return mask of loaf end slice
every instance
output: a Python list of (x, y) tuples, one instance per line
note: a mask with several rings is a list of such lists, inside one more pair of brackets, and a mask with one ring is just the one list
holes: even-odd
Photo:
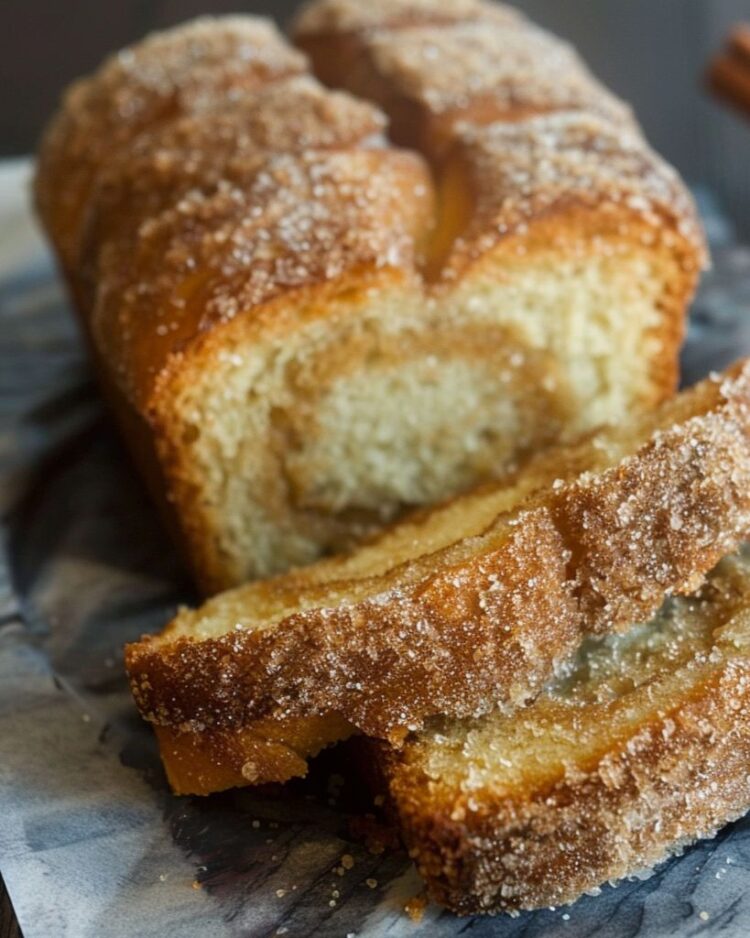
[(436, 720), (425, 731), (410, 738), (400, 752), (369, 743), (380, 779), (389, 796), (409, 850), (435, 901), (461, 914), (511, 912), (566, 904), (604, 884), (644, 872), (750, 809), (750, 719), (750, 556), (746, 550), (723, 560), (696, 594), (668, 600), (655, 619), (622, 635), (589, 640), (529, 709), (511, 716), (494, 714), (472, 721)]

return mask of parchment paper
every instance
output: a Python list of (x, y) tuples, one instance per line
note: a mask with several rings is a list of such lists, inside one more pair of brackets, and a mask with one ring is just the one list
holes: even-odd
[[(195, 599), (98, 400), (69, 311), (47, 255), (31, 225), (26, 204), (26, 163), (0, 167), (0, 714), (0, 866), (26, 938), (289, 936), (451, 936), (467, 933), (498, 938), (545, 936), (748, 936), (750, 928), (750, 824), (743, 820), (659, 869), (649, 880), (622, 883), (570, 908), (500, 919), (458, 919), (431, 907), (417, 926), (400, 910), (421, 888), (404, 853), (371, 854), (349, 831), (349, 819), (373, 808), (341, 752), (325, 755), (308, 780), (284, 789), (236, 792), (207, 799), (174, 798), (168, 792), (149, 729), (137, 718), (123, 678), (121, 646), (145, 631), (161, 627), (178, 603)], [(715, 247), (715, 271), (707, 277), (695, 311), (684, 363), (689, 381), (750, 351), (750, 250), (732, 245), (732, 230), (704, 197), (704, 210)], [(342, 876), (335, 871), (345, 853), (354, 861)]]

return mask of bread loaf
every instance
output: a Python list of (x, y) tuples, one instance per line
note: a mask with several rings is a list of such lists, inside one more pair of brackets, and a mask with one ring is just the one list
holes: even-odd
[(708, 570), (750, 532), (750, 364), (745, 363), (678, 396), (651, 413), (570, 446), (549, 449), (510, 481), (488, 485), (398, 525), (355, 552), (268, 581), (248, 585), (213, 598), (197, 611), (182, 611), (160, 636), (148, 636), (126, 648), (126, 663), (135, 700), (143, 716), (155, 725), (170, 781), (177, 792), (205, 794), (224, 787), (285, 779), (306, 772), (306, 759), (328, 744), (358, 731), (388, 740), (395, 747), (433, 715), (473, 716), (523, 705), (536, 695), (555, 669), (586, 637), (619, 630), (655, 612), (666, 594), (694, 590)]
[[(706, 254), (693, 206), (677, 176), (646, 146), (627, 109), (597, 84), (569, 48), (504, 7), (472, 2), (347, 2), (316, 4), (301, 19), (297, 34), (321, 70), (354, 49), (362, 72), (324, 75), (377, 100), (408, 152), (386, 140), (384, 112), (303, 76), (304, 60), (264, 22), (251, 18), (203, 20), (154, 37), (112, 59), (69, 93), (41, 148), (36, 202), (76, 296), (102, 380), (133, 450), (206, 592), (310, 562), (362, 539), (411, 507), (433, 503), (480, 481), (504, 476), (536, 451), (562, 438), (659, 403), (673, 391), (686, 307)], [(424, 67), (435, 49), (438, 67)]]

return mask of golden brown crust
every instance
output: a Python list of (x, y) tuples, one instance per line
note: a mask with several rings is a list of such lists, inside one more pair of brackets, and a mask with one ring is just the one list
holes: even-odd
[(384, 144), (385, 117), (376, 108), (345, 93), (327, 91), (308, 75), (299, 75), (264, 85), (252, 94), (226, 100), (208, 113), (189, 113), (143, 130), (128, 148), (114, 154), (99, 174), (86, 214), (88, 250), (94, 251), (112, 236), (122, 233), (176, 202), (192, 188), (210, 190), (227, 177), (232, 178), (235, 164), (241, 171), (253, 157), (261, 160), (274, 154), (307, 150), (349, 149), (363, 143)]
[(328, 85), (342, 84), (342, 77), (352, 74), (360, 67), (362, 56), (367, 54), (369, 36), (384, 30), (390, 32), (418, 27), (441, 26), (481, 21), (491, 28), (520, 22), (523, 18), (520, 12), (511, 7), (496, 3), (487, 3), (480, 0), (389, 0), (385, 2), (369, 3), (358, 0), (318, 0), (305, 5), (294, 18), (292, 30), (296, 44), (308, 53), (315, 64), (316, 75)]
[(399, 33), (384, 32), (368, 39), (367, 52), (339, 84), (361, 96), (376, 101), (390, 116), (392, 137), (397, 144), (416, 147), (434, 159), (442, 158), (463, 127), (520, 122), (534, 116), (558, 112), (585, 111), (637, 133), (637, 126), (629, 108), (593, 78), (574, 50), (562, 41), (530, 24), (488, 29), (484, 22), (417, 28)]
[[(430, 758), (447, 740), (438, 731), (412, 738), (401, 753), (382, 745), (371, 748), (380, 782), (388, 792), (411, 854), (436, 901), (461, 914), (511, 912), (568, 903), (606, 883), (642, 872), (743, 814), (750, 806), (750, 782), (746, 768), (750, 754), (750, 661), (747, 656), (750, 587), (746, 573), (742, 592), (729, 620), (734, 636), (721, 637), (721, 608), (709, 616), (719, 616), (718, 629), (677, 670), (665, 669), (624, 695), (567, 707), (544, 699), (518, 718), (520, 726), (538, 719), (535, 711), (549, 709), (547, 736), (570, 734), (553, 756), (541, 754), (520, 780), (477, 782), (471, 778), (472, 758), (461, 754), (459, 742), (452, 768), (441, 779), (431, 766)], [(483, 732), (483, 745), (494, 746), (501, 760), (505, 752), (501, 726), (493, 743), (479, 719), (457, 731), (467, 747), (472, 733)], [(601, 737), (599, 748), (590, 754), (583, 740), (590, 731)]]
[[(644, 439), (636, 437), (633, 453), (615, 463), (599, 463), (606, 437), (582, 447), (587, 456), (553, 452), (545, 458), (550, 467), (572, 464), (575, 473), (528, 497), (513, 511), (499, 516), (481, 534), (425, 555), (371, 579), (335, 580), (336, 564), (329, 563), (227, 594), (170, 626), (162, 637), (127, 646), (126, 662), (136, 703), (147, 720), (186, 731), (249, 726), (254, 721), (337, 713), (362, 732), (397, 742), (433, 714), (469, 715), (487, 712), (499, 704), (519, 704), (534, 696), (553, 669), (586, 635), (611, 631), (652, 613), (667, 593), (694, 590), (703, 574), (750, 531), (750, 365), (744, 364), (728, 376), (708, 380), (657, 412)], [(221, 611), (226, 606), (227, 634), (203, 639), (190, 636)], [(243, 626), (243, 603), (258, 625)]]
[(94, 304), (96, 285), (101, 274), (99, 259), (102, 252), (117, 253), (126, 269), (125, 259), (134, 252), (138, 228), (144, 221), (177, 204), (189, 191), (213, 192), (220, 183), (248, 177), (248, 167), (278, 153), (306, 150), (347, 149), (363, 143), (382, 144), (386, 118), (375, 108), (344, 93), (325, 91), (314, 79), (304, 75), (269, 83), (250, 95), (230, 99), (208, 112), (191, 113), (143, 130), (129, 147), (113, 154), (97, 176), (89, 204), (84, 209), (80, 252), (81, 272), (86, 278), (89, 306)]
[(240, 731), (179, 732), (168, 727), (154, 726), (161, 756), (171, 788), (177, 794), (205, 795), (235, 787), (259, 783), (281, 782), (307, 774), (307, 760), (328, 745), (347, 738), (354, 730), (335, 714), (325, 716), (281, 721), (260, 721)]
[(40, 150), (36, 186), (36, 203), (66, 271), (74, 272), (77, 265), (82, 216), (98, 173), (113, 154), (118, 154), (142, 130), (179, 115), (210, 111), (233, 94), (250, 91), (268, 82), (305, 71), (306, 57), (290, 48), (270, 20), (255, 17), (237, 16), (218, 18), (205, 17), (169, 31), (155, 34), (131, 48), (112, 55), (92, 77), (79, 81), (66, 92), (62, 107), (47, 130)]
[[(383, 124), (375, 112), (344, 98), (322, 94), (309, 79), (297, 79), (276, 90), (269, 83), (301, 70), (303, 63), (288, 52), (267, 22), (246, 18), (203, 21), (151, 39), (111, 60), (70, 95), (43, 149), (38, 180), (43, 203), (62, 207), (68, 196), (76, 206), (75, 240), (80, 243), (86, 197), (69, 178), (64, 188), (56, 180), (72, 161), (91, 187), (104, 160), (115, 156), (115, 166), (102, 176), (87, 239), (89, 271), (109, 231), (120, 247), (100, 272), (107, 296), (148, 288), (154, 274), (137, 259), (149, 251), (148, 236), (141, 249), (131, 243), (133, 227), (171, 204), (189, 216), (191, 207), (179, 199), (196, 182), (201, 192), (247, 178), (259, 154), (360, 142)], [(626, 216), (637, 204), (640, 215), (676, 218), (685, 239), (693, 242), (692, 266), (699, 266), (701, 258), (694, 250), (701, 243), (689, 200), (661, 162), (635, 142), (582, 115), (566, 123), (525, 124), (522, 131), (497, 125), (477, 138), (462, 138), (460, 148), (473, 194), (471, 226), (446, 268), (446, 277), (455, 281), (467, 245), (476, 246), (491, 233), (508, 232), (549, 212), (567, 186), (573, 186), (569, 199), (620, 203), (627, 192)], [(425, 108), (435, 115), (455, 106), (466, 110), (480, 93), (472, 76), (477, 57), (472, 43), (502, 42), (504, 55), (486, 49), (489, 60), (550, 108), (586, 106), (585, 97), (563, 96), (563, 89), (587, 85), (571, 64), (567, 83), (554, 65), (555, 81), (546, 83), (540, 71), (558, 55), (574, 56), (567, 46), (526, 23), (504, 29), (500, 23), (516, 19), (490, 5), (473, 4), (469, 23), (464, 3), (436, 14), (436, 4), (397, 5), (376, 15), (381, 27), (407, 21), (438, 22), (435, 36), (421, 38), (420, 30), (400, 29), (398, 39), (406, 45), (396, 70), (407, 84), (417, 80)], [(123, 333), (140, 345), (164, 346), (147, 317), (115, 309), (105, 300), (96, 317), (106, 321), (93, 332), (112, 331), (99, 350), (143, 402), (160, 361), (158, 352), (148, 366), (149, 376), (118, 353), (117, 338)], [(363, 18), (372, 26), (373, 13), (358, 5), (325, 5), (306, 14), (308, 25), (326, 21), (349, 29)], [(430, 48), (443, 49), (455, 68), (470, 70), (463, 76), (409, 63)], [(517, 103), (520, 92), (484, 65), (480, 69), (483, 81), (497, 94)], [(185, 330), (173, 321), (166, 325), (172, 348), (184, 346)], [(103, 122), (117, 112), (113, 100), (135, 120), (117, 120), (114, 136)], [(227, 101), (220, 96), (229, 88), (258, 94)], [(601, 146), (603, 157), (585, 159), (586, 172), (575, 171), (582, 153), (596, 153)], [(124, 269), (135, 271), (129, 281), (111, 275)], [(549, 54), (540, 55), (536, 42), (550, 43)], [(190, 318), (177, 303), (170, 305), (182, 320)], [(295, 112), (295, 138), (285, 111)], [(472, 54), (454, 55), (466, 40)], [(304, 264), (291, 247), (289, 264)], [(171, 254), (187, 254), (182, 243), (176, 243)], [(112, 206), (113, 191), (126, 194)], [(205, 320), (189, 331), (206, 331)], [(41, 205), (54, 236), (56, 227)], [(248, 299), (255, 305), (264, 301), (255, 294)], [(491, 29), (481, 20), (486, 17), (493, 19)], [(617, 181), (627, 177), (625, 190)], [(518, 55), (527, 63), (521, 70)]]
[(465, 129), (456, 137), (444, 174), (451, 187), (465, 186), (469, 201), (465, 226), (458, 232), (440, 275), (451, 282), (462, 276), (473, 261), (519, 231), (533, 242), (533, 221), (547, 223), (557, 216), (560, 231), (544, 233), (563, 252), (567, 227), (575, 231), (576, 225), (570, 222), (579, 213), (591, 243), (606, 237), (616, 241), (615, 233), (655, 248), (664, 243), (677, 256), (679, 268), (691, 281), (706, 263), (701, 226), (693, 201), (675, 170), (650, 149), (632, 129), (582, 111), (549, 114), (516, 123), (501, 123)]
[[(352, 0), (319, 0), (305, 10), (296, 25), (295, 38), (305, 48), (309, 48), (315, 71), (339, 69), (325, 80), (378, 103), (390, 117), (392, 139), (423, 151), (434, 164), (449, 158), (449, 167), (436, 166), (437, 176), (464, 177), (459, 184), (452, 178), (452, 189), (469, 186), (468, 203), (463, 210), (468, 246), (485, 241), (489, 247), (512, 233), (514, 226), (544, 219), (558, 204), (563, 213), (580, 204), (600, 209), (604, 203), (621, 226), (631, 215), (650, 224), (656, 237), (674, 238), (683, 264), (694, 272), (706, 262), (703, 239), (694, 204), (676, 174), (645, 143), (628, 107), (594, 80), (571, 46), (519, 17), (507, 18), (505, 8), (481, 3), (449, 5), (438, 15), (436, 4), (395, 3), (381, 11)], [(356, 63), (349, 64), (344, 53), (353, 35), (359, 43)], [(449, 262), (443, 276), (455, 279), (460, 270)], [(319, 55), (310, 42), (325, 41), (327, 52)], [(460, 243), (455, 247), (459, 258), (467, 246)]]

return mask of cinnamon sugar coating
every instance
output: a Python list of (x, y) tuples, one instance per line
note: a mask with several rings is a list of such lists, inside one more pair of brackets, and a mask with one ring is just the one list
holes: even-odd
[(344, 87), (383, 106), (391, 120), (394, 141), (423, 150), (432, 158), (441, 158), (462, 126), (524, 120), (536, 114), (581, 109), (637, 131), (637, 124), (628, 106), (595, 80), (572, 46), (521, 18), (487, 21), (487, 14), (493, 5), (479, 5), (474, 14), (456, 20), (432, 21), (426, 16), (407, 27), (397, 24), (391, 28), (386, 21), (379, 29), (330, 26), (317, 32), (300, 31), (298, 41), (309, 53), (316, 71), (328, 85)]
[[(484, 18), (490, 10), (505, 11), (492, 4), (477, 4), (455, 19), (431, 22), (431, 4), (406, 27), (387, 13), (370, 15), (364, 4), (321, 0), (308, 8), (297, 27), (297, 38), (310, 52), (313, 65), (330, 85), (341, 86), (378, 103), (390, 117), (392, 138), (422, 151), (432, 163), (446, 202), (463, 203), (450, 248), (441, 243), (432, 273), (455, 280), (473, 260), (518, 228), (522, 237), (534, 233), (530, 223), (547, 218), (551, 211), (571, 215), (582, 206), (600, 212), (599, 237), (626, 230), (632, 218), (634, 239), (655, 244), (666, 238), (691, 276), (706, 263), (705, 244), (693, 201), (676, 173), (647, 146), (628, 106), (602, 86), (592, 75), (571, 46), (520, 17), (490, 24)], [(451, 236), (438, 226), (436, 241), (447, 242)], [(394, 4), (408, 17), (410, 8), (407, 2)], [(560, 230), (558, 247), (565, 249), (566, 231)]]
[[(377, 108), (346, 93), (326, 90), (310, 75), (298, 75), (266, 84), (251, 94), (229, 99), (205, 113), (188, 113), (169, 121), (144, 130), (104, 173), (102, 184), (128, 170), (128, 163), (143, 161), (143, 170), (150, 165), (168, 171), (180, 160), (197, 181), (216, 164), (215, 174), (221, 172), (230, 157), (244, 158), (255, 153), (274, 153), (353, 148), (363, 143), (385, 145), (386, 118)], [(156, 179), (143, 182), (143, 188), (158, 189)]]
[(384, 28), (393, 29), (428, 24), (446, 24), (480, 19), (497, 23), (512, 23), (521, 19), (520, 12), (511, 7), (498, 3), (488, 3), (481, 0), (381, 0), (375, 3), (364, 0), (324, 0), (305, 4), (294, 19), (293, 30), (296, 38), (328, 32), (343, 33)]
[(608, 882), (648, 872), (655, 865), (745, 813), (750, 806), (750, 783), (746, 769), (750, 753), (750, 630), (750, 570), (746, 553), (724, 559), (697, 594), (667, 602), (654, 621), (636, 627), (622, 637), (585, 645), (567, 671), (550, 684), (533, 706), (512, 718), (496, 715), (468, 721), (435, 720), (426, 732), (413, 736), (400, 753), (374, 744), (369, 752), (402, 828), (404, 838), (433, 899), (460, 914), (511, 912), (566, 904)]
[(326, 564), (220, 596), (195, 613), (184, 613), (158, 639), (146, 638), (127, 649), (126, 660), (135, 699), (146, 720), (185, 732), (242, 729), (257, 721), (336, 714), (366, 734), (398, 741), (433, 715), (469, 716), (489, 712), (499, 705), (520, 705), (536, 694), (556, 666), (587, 635), (617, 630), (654, 612), (666, 594), (695, 590), (705, 573), (750, 532), (750, 365), (744, 363), (727, 376), (708, 380), (635, 425), (541, 457), (535, 467), (540, 487), (478, 532), (368, 578), (336, 579), (336, 565)]
[(388, 149), (363, 149), (338, 153), (314, 151), (269, 156), (264, 159), (234, 160), (222, 180), (206, 192), (193, 188), (170, 207), (141, 224), (135, 246), (126, 245), (129, 281), (121, 282), (123, 255), (115, 250), (100, 257), (99, 292), (90, 324), (95, 339), (116, 367), (120, 386), (142, 412), (173, 359), (188, 343), (238, 315), (261, 311), (275, 298), (368, 270), (415, 270), (415, 230), (426, 228), (432, 211), (430, 177), (419, 156)]
[[(683, 269), (693, 274), (707, 263), (701, 224), (692, 199), (676, 171), (646, 145), (639, 134), (590, 113), (576, 111), (549, 114), (522, 121), (463, 129), (456, 137), (446, 170), (459, 177), (469, 193), (470, 206), (466, 224), (453, 243), (441, 275), (452, 280), (464, 272), (469, 263), (515, 233), (525, 236), (534, 220), (584, 210), (599, 213), (595, 223), (605, 232), (609, 226), (626, 236), (630, 224), (633, 236), (654, 245), (664, 239), (679, 252)], [(563, 230), (555, 246), (565, 249)]]
[(551, 111), (587, 109), (621, 123), (634, 124), (629, 108), (594, 79), (572, 46), (536, 26), (520, 22), (488, 30), (487, 23), (470, 21), (449, 26), (427, 26), (393, 33), (385, 31), (368, 39), (368, 55), (374, 71), (400, 95), (421, 105), (433, 115), (470, 108), (476, 98), (492, 97), (494, 120)]
[(100, 173), (86, 214), (81, 249), (81, 267), (93, 306), (97, 282), (106, 274), (98, 269), (101, 252), (115, 252), (121, 259), (113, 269), (127, 270), (127, 257), (134, 252), (139, 225), (178, 203), (190, 191), (210, 193), (223, 183), (248, 177), (251, 166), (275, 154), (311, 150), (346, 149), (359, 145), (383, 145), (384, 116), (373, 107), (346, 94), (326, 91), (310, 76), (297, 76), (265, 85), (253, 94), (230, 100), (210, 112), (186, 115), (142, 132), (129, 147), (114, 156)]
[(221, 103), (283, 77), (305, 71), (307, 59), (284, 41), (270, 20), (254, 17), (203, 17), (178, 28), (155, 34), (143, 41), (110, 57), (92, 77), (80, 80), (67, 91), (61, 108), (46, 132), (39, 155), (36, 191), (37, 206), (47, 225), (66, 268), (73, 268), (77, 261), (80, 220), (96, 176), (111, 154), (117, 154), (142, 130), (177, 115), (210, 111)]

